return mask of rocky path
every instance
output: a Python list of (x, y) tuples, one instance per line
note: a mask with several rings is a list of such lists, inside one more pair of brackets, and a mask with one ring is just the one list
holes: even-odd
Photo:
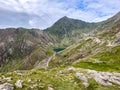
[(45, 59), (38, 64), (35, 68), (43, 68), (47, 69), (49, 67), (49, 63), (54, 56), (55, 58), (56, 53), (56, 51), (53, 55)]
[(52, 56), (47, 59), (46, 66), (44, 67), (48, 68), (49, 67), (49, 63), (54, 56), (55, 58), (56, 53), (56, 51)]

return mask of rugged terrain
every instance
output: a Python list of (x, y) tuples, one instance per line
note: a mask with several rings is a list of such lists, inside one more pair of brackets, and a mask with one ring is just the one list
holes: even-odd
[[(11, 28), (3, 30), (0, 30), (0, 56), (1, 73), (0, 76), (0, 90), (29, 90), (120, 90), (120, 33), (120, 13), (119, 13), (105, 21), (97, 23), (90, 23), (79, 20), (72, 19), (67, 17), (64, 17), (57, 21), (54, 25), (47, 29), (43, 31), (38, 30), (34, 29), (29, 29), (19, 28), (17, 29)], [(64, 50), (57, 52), (54, 51), (55, 48), (65, 48)]]
[(51, 45), (55, 43), (55, 40), (42, 31), (41, 30), (33, 29), (17, 28), (8, 28), (6, 29), (1, 29), (0, 32), (0, 66), (3, 68), (0, 70), (4, 71), (8, 71), (14, 69), (12, 70), (19, 69), (28, 69), (33, 68), (33, 64), (42, 60), (46, 58), (50, 55), (52, 54), (52, 50), (50, 49)]

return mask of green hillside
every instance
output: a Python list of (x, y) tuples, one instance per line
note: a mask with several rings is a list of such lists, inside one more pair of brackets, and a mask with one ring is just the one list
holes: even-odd
[(120, 90), (120, 13), (117, 13), (116, 15), (108, 19), (108, 20), (97, 23), (90, 23), (79, 20), (73, 19), (66, 17), (64, 17), (57, 21), (54, 25), (47, 29), (43, 31), (35, 29), (15, 28), (0, 29), (0, 67), (1, 65), (0, 72), (0, 90)]

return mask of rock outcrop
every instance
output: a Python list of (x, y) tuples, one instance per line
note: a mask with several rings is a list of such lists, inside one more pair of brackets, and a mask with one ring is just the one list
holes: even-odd
[(77, 78), (83, 81), (83, 85), (87, 88), (89, 86), (88, 79), (83, 73), (76, 73), (75, 77), (76, 75), (76, 79)]
[(14, 86), (13, 85), (8, 83), (5, 83), (0, 85), (0, 90), (14, 90)]
[(119, 85), (120, 85), (120, 73), (110, 72), (100, 72), (93, 70), (87, 70), (88, 74), (90, 74), (90, 76), (94, 78), (96, 82), (98, 82), (100, 84), (105, 86), (114, 84)]
[(17, 80), (15, 84), (16, 87), (21, 88), (22, 88), (22, 82), (24, 81), (20, 80)]
[(48, 86), (48, 90), (54, 90), (52, 87)]

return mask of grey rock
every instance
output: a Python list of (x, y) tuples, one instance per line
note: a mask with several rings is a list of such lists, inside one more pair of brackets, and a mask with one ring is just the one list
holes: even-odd
[(24, 81), (20, 80), (17, 80), (15, 84), (17, 86), (15, 87), (22, 88), (22, 82)]
[(76, 73), (75, 77), (76, 75), (76, 79), (77, 78), (85, 82), (87, 82), (88, 81), (86, 75), (85, 77), (83, 73)]
[(48, 86), (48, 90), (54, 90), (52, 87)]
[(88, 82), (83, 82), (83, 84), (85, 87), (86, 89), (89, 85), (89, 83)]
[(14, 86), (13, 85), (8, 83), (5, 83), (0, 85), (0, 90), (13, 90), (14, 88)]
[(90, 74), (90, 76), (94, 78), (96, 82), (98, 82), (100, 84), (105, 85), (103, 86), (112, 85), (112, 83), (117, 84), (115, 85), (120, 85), (120, 73), (110, 72), (100, 72), (93, 70), (87, 70), (88, 74)]
[(113, 43), (117, 44), (120, 44), (120, 38)]
[(86, 88), (89, 86), (88, 79), (86, 76), (85, 77), (83, 73), (76, 73), (76, 78), (78, 78), (78, 79), (83, 81), (83, 84), (85, 87)]

